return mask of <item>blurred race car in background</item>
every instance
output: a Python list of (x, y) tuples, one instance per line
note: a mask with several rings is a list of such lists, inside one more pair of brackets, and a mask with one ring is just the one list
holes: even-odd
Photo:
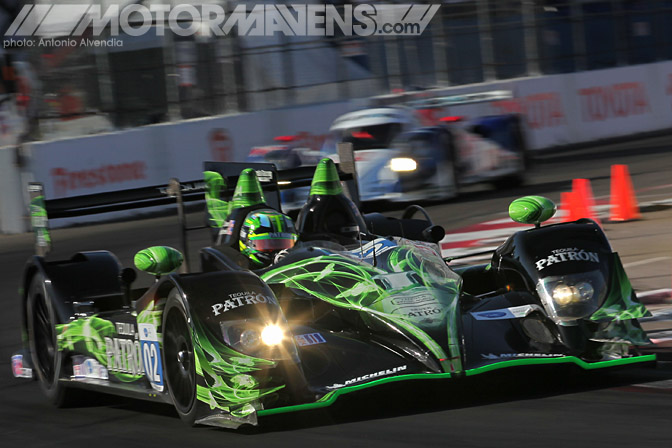
[[(277, 145), (252, 148), (247, 162), (270, 162), (282, 169), (315, 164), (319, 158), (327, 156), (338, 162), (337, 143), (352, 143), (355, 154), (357, 176), (361, 201), (381, 200), (403, 202), (422, 200), (443, 200), (458, 196), (459, 187), (482, 182), (492, 182), (498, 187), (516, 186), (523, 182), (528, 163), (528, 155), (521, 117), (514, 114), (477, 116), (471, 119), (462, 115), (444, 115), (451, 109), (513, 98), (510, 91), (495, 91), (415, 100), (399, 106), (375, 107), (344, 114), (334, 121), (320, 151), (312, 150), (301, 135), (276, 137)], [(305, 201), (307, 189), (283, 192), (283, 209), (290, 210), (299, 207)], [(472, 108), (466, 112), (478, 115), (483, 108)]]
[(317, 142), (318, 148), (321, 144), (321, 141), (316, 141), (320, 138), (307, 133), (299, 133), (296, 135), (285, 135), (275, 137), (273, 144), (262, 146), (253, 147), (250, 152), (247, 158), (246, 162), (259, 162), (274, 163), (279, 170), (293, 168), (299, 166), (313, 166), (317, 164), (322, 157), (322, 153), (318, 150), (313, 149)]
[[(245, 162), (256, 163), (273, 163), (279, 171), (303, 166), (315, 166), (324, 155), (320, 150), (313, 149), (322, 145), (321, 139), (308, 133), (299, 133), (295, 135), (286, 135), (274, 137), (274, 143), (269, 145), (253, 147)], [(295, 211), (302, 207), (309, 193), (309, 187), (300, 187), (281, 191), (281, 199), (282, 207), (285, 212)]]
[(330, 155), (335, 153), (335, 145), (340, 142), (351, 142), (354, 148), (361, 200), (417, 201), (421, 199), (440, 200), (457, 196), (460, 186), (483, 182), (492, 182), (499, 186), (514, 186), (523, 182), (528, 162), (527, 149), (520, 116), (512, 114), (479, 116), (471, 119), (458, 115), (442, 115), (450, 107), (487, 102), (511, 97), (510, 92), (498, 91), (484, 93), (424, 99), (411, 102), (404, 106), (382, 107), (362, 110), (346, 114), (336, 119), (330, 129), (330, 134), (323, 148), (323, 152)]

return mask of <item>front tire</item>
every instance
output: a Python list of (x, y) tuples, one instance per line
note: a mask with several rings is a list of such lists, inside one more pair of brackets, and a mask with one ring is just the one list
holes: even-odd
[(177, 291), (173, 290), (170, 294), (164, 311), (163, 326), (164, 348), (164, 364), (166, 368), (166, 379), (168, 390), (177, 412), (181, 419), (190, 426), (195, 424), (197, 407), (196, 392), (196, 361), (190, 327), (187, 322), (186, 312), (181, 302)]
[(74, 404), (74, 392), (59, 382), (62, 365), (62, 352), (58, 350), (58, 346), (55, 325), (55, 315), (52, 300), (45, 285), (45, 278), (40, 274), (36, 274), (32, 280), (27, 299), (27, 326), (32, 363), (41, 389), (51, 403), (60, 408)]

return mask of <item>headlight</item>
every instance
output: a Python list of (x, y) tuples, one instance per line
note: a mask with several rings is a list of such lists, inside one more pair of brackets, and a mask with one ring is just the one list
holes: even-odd
[(561, 283), (556, 286), (555, 287), (552, 292), (552, 297), (554, 302), (561, 306), (565, 306), (574, 303), (584, 302), (590, 300), (594, 294), (594, 289), (590, 283), (586, 282), (580, 282), (574, 285), (569, 285)]
[(247, 329), (241, 333), (239, 343), (247, 350), (253, 350), (259, 347), (261, 337), (259, 333), (256, 329)]
[(262, 330), (261, 335), (261, 339), (264, 344), (268, 346), (274, 346), (279, 344), (283, 341), (284, 337), (284, 332), (279, 326), (275, 325), (268, 325)]
[(249, 319), (245, 320), (226, 321), (220, 322), (223, 340), (231, 348), (241, 353), (256, 357), (273, 360), (296, 359), (298, 355), (289, 332), (284, 321), (271, 324), (260, 319)]
[(417, 162), (413, 159), (405, 157), (399, 157), (397, 158), (392, 158), (390, 161), (390, 169), (395, 172), (406, 172), (415, 171), (417, 168)]
[(597, 270), (591, 272), (549, 277), (540, 280), (537, 286), (537, 291), (541, 300), (549, 315), (557, 323), (568, 322), (591, 316), (598, 309), (607, 292), (606, 282), (601, 271)]

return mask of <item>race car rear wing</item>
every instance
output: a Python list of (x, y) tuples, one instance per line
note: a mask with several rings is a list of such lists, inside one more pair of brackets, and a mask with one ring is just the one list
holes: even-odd
[[(49, 231), (49, 219), (56, 219), (92, 215), (96, 214), (173, 204), (176, 200), (169, 196), (169, 188), (166, 184), (109, 192), (46, 200), (42, 183), (32, 182), (27, 186), (30, 198), (30, 207), (31, 225), (36, 237), (35, 250), (37, 255), (44, 256), (51, 250), (52, 243)], [(183, 202), (202, 200), (205, 184), (202, 179), (180, 184)]]
[(513, 92), (505, 90), (492, 91), (445, 96), (426, 98), (409, 101), (407, 105), (417, 109), (438, 108), (478, 103), (505, 100), (513, 99)]
[[(46, 200), (42, 183), (29, 183), (31, 225), (36, 237), (35, 250), (37, 255), (44, 256), (51, 250), (52, 243), (49, 231), (49, 219), (55, 219), (91, 215), (103, 213), (165, 205), (176, 203), (180, 229), (182, 250), (185, 255), (185, 266), (189, 269), (188, 256), (187, 231), (208, 228), (204, 225), (188, 227), (184, 207), (185, 202), (204, 201), (207, 184), (201, 179), (185, 182), (172, 178), (168, 184), (159, 185), (87, 195)], [(227, 187), (221, 190), (221, 200), (230, 200), (241, 171), (246, 168), (256, 169), (263, 190), (267, 205), (281, 211), (280, 190), (307, 186), (311, 184), (315, 167), (308, 166), (278, 171), (273, 163), (204, 162), (205, 171), (216, 171), (225, 178)], [(340, 162), (337, 166), (339, 177), (345, 184), (347, 193), (358, 207), (359, 201), (353, 150), (351, 143), (345, 143), (338, 146)]]
[(374, 107), (401, 105), (417, 109), (429, 109), (438, 108), (505, 100), (509, 100), (514, 98), (514, 93), (509, 90), (494, 90), (482, 92), (461, 94), (437, 96), (430, 96), (432, 91), (408, 92), (396, 95), (388, 95), (375, 98), (372, 101)]

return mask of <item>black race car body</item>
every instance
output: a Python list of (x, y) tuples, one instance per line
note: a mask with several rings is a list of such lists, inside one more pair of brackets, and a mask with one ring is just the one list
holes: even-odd
[[(136, 267), (158, 276), (151, 288), (131, 288), (135, 274), (108, 251), (82, 252), (68, 260), (50, 261), (36, 255), (27, 264), (21, 296), (24, 306), (24, 348), (13, 357), (15, 375), (36, 378), (51, 401), (63, 405), (75, 387), (172, 403), (185, 422), (230, 427), (256, 423), (259, 416), (328, 406), (341, 394), (380, 384), (409, 379), (439, 378), (452, 379), (517, 365), (569, 363), (587, 369), (656, 361), (654, 356), (641, 354), (639, 347), (650, 344), (636, 319), (648, 313), (636, 298), (618, 258), (599, 227), (590, 220), (532, 228), (514, 235), (494, 253), (491, 263), (454, 270), (442, 259), (437, 243), (445, 233), (418, 207), (411, 208), (401, 220), (376, 214), (362, 215), (343, 193), (332, 161), (320, 161), (309, 199), (296, 222), (300, 243), (269, 267), (252, 272), (236, 248), (241, 222), (247, 213), (267, 204), (239, 201), (254, 196), (252, 191), (235, 192), (229, 203), (225, 186), (237, 177), (211, 176), (205, 190), (212, 222), (224, 219), (219, 212), (226, 207), (226, 219), (215, 234), (218, 244), (200, 250), (200, 268), (197, 272), (174, 273), (183, 262), (181, 252), (167, 247), (145, 248), (135, 256)], [(511, 216), (523, 222), (536, 223), (551, 216), (553, 205), (545, 198), (529, 197), (513, 202)], [(37, 194), (32, 214), (44, 217), (44, 205)], [(37, 229), (43, 243), (49, 238), (43, 225)], [(248, 170), (239, 177), (255, 175)]]

